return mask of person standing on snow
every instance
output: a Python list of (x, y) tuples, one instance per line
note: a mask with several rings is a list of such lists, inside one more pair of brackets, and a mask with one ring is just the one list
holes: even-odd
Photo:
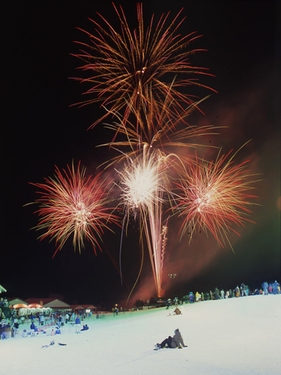
[(75, 320), (75, 331), (76, 333), (80, 333), (81, 325), (81, 320), (78, 314)]

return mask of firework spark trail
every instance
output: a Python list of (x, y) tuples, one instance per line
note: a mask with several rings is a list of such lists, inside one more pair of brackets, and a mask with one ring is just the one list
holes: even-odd
[[(187, 107), (177, 119), (171, 121), (166, 110), (167, 102), (161, 113), (156, 113), (152, 116), (146, 116), (143, 120), (140, 115), (137, 122), (142, 123), (142, 129), (147, 128), (147, 131), (140, 132), (135, 128), (135, 124), (128, 120), (126, 126), (122, 125), (122, 119), (120, 114), (115, 113), (114, 116), (118, 118), (119, 122), (108, 123), (104, 126), (113, 131), (116, 135), (118, 132), (126, 137), (121, 140), (116, 140), (115, 136), (113, 141), (99, 145), (99, 147), (109, 147), (117, 150), (119, 155), (103, 163), (109, 166), (139, 155), (140, 151), (145, 148), (152, 148), (167, 156), (172, 154), (179, 160), (184, 159), (185, 163), (191, 162), (194, 158), (193, 154), (189, 158), (190, 150), (193, 149), (208, 147), (219, 148), (214, 145), (210, 147), (210, 143), (198, 142), (198, 139), (205, 139), (211, 136), (218, 136), (219, 130), (225, 128), (224, 126), (205, 125), (197, 127), (185, 124), (187, 118), (190, 114), (205, 98)], [(185, 150), (184, 155), (180, 158), (178, 154), (180, 150)], [(122, 148), (126, 148), (126, 152), (121, 151)], [(138, 116), (134, 111), (133, 115)], [(176, 148), (177, 154), (174, 153)], [(185, 152), (188, 148), (189, 152)]]
[(34, 229), (45, 232), (38, 239), (43, 239), (49, 237), (56, 242), (57, 249), (54, 255), (64, 246), (69, 237), (73, 236), (73, 242), (74, 248), (78, 247), (79, 252), (84, 246), (84, 240), (87, 239), (92, 245), (95, 252), (97, 248), (101, 250), (100, 243), (105, 228), (111, 230), (108, 225), (110, 223), (118, 224), (118, 218), (112, 214), (112, 208), (108, 207), (109, 202), (108, 197), (109, 183), (99, 175), (87, 177), (85, 176), (86, 169), (80, 167), (80, 162), (79, 162), (76, 170), (74, 164), (61, 171), (55, 166), (55, 178), (45, 178), (45, 183), (30, 183), (40, 189), (36, 192), (40, 197), (34, 202), (40, 206), (36, 212), (40, 218), (38, 224)]
[(167, 239), (168, 227), (167, 223), (168, 221), (167, 219), (166, 225), (165, 223), (162, 227), (161, 240), (162, 238), (161, 247), (161, 269), (163, 269), (164, 262), (164, 258), (166, 249)]
[(228, 236), (231, 231), (239, 235), (239, 234), (231, 225), (242, 226), (247, 222), (252, 222), (247, 216), (252, 212), (248, 207), (253, 204), (252, 200), (258, 197), (250, 192), (253, 188), (252, 184), (257, 181), (254, 176), (247, 167), (249, 160), (244, 161), (237, 165), (232, 164), (234, 155), (230, 157), (231, 152), (225, 155), (218, 155), (217, 159), (213, 162), (209, 162), (202, 160), (197, 160), (194, 164), (190, 165), (188, 170), (177, 184), (178, 192), (175, 196), (176, 206), (173, 207), (183, 219), (180, 230), (181, 238), (187, 230), (191, 240), (194, 233), (198, 228), (206, 232), (210, 232), (216, 239), (219, 244), (223, 247), (227, 241), (232, 249)]
[[(161, 286), (162, 282), (163, 252), (163, 248), (161, 240), (162, 224), (162, 206), (165, 201), (163, 196), (166, 192), (167, 186), (166, 182), (167, 178), (166, 174), (168, 166), (166, 157), (157, 150), (148, 149), (144, 147), (143, 152), (138, 158), (130, 159), (129, 164), (123, 168), (122, 172), (118, 171), (120, 179), (118, 186), (120, 187), (121, 191), (120, 199), (121, 203), (125, 208), (125, 220), (129, 223), (130, 216), (133, 215), (134, 219), (140, 218), (141, 231), (146, 239), (157, 295), (161, 296), (162, 292)], [(140, 240), (143, 241), (142, 235)]]
[[(151, 262), (153, 269), (153, 273), (157, 292), (157, 296), (161, 297), (163, 296), (162, 291), (162, 281), (163, 261), (162, 263), (163, 255), (162, 250), (163, 250), (161, 241), (162, 235), (161, 237), (162, 229), (162, 212), (163, 198), (162, 200), (163, 193), (159, 192), (157, 195), (159, 199), (156, 205), (148, 211), (149, 222), (151, 239), (151, 245), (150, 256)], [(147, 230), (146, 237), (147, 238), (150, 236)]]
[[(95, 102), (99, 102), (110, 111), (94, 122), (93, 126), (105, 119), (111, 113), (123, 113), (122, 124), (126, 124), (133, 110), (143, 114), (148, 113), (152, 110), (157, 113), (162, 111), (163, 101), (167, 96), (173, 100), (169, 109), (169, 113), (174, 120), (182, 111), (185, 106), (193, 103), (195, 95), (186, 93), (186, 88), (192, 86), (199, 86), (214, 91), (209, 87), (199, 82), (198, 78), (203, 75), (212, 76), (205, 67), (192, 66), (189, 56), (206, 50), (198, 48), (190, 48), (191, 44), (201, 37), (194, 32), (184, 36), (181, 35), (179, 29), (185, 18), (180, 19), (182, 10), (170, 21), (169, 14), (161, 16), (157, 23), (153, 15), (147, 29), (144, 24), (142, 4), (137, 4), (137, 28), (132, 31), (121, 6), (118, 8), (113, 4), (116, 13), (120, 24), (120, 31), (116, 30), (102, 15), (98, 14), (102, 22), (101, 24), (91, 19), (95, 29), (93, 33), (80, 29), (89, 39), (90, 43), (75, 41), (80, 47), (80, 52), (72, 55), (85, 62), (80, 68), (88, 78), (74, 78), (83, 83), (87, 83), (91, 87), (83, 94), (95, 97), (76, 104), (81, 105), (91, 104)], [(171, 86), (171, 77), (177, 77)], [(181, 87), (185, 87), (185, 94), (181, 93)], [(137, 131), (141, 124), (136, 124)]]

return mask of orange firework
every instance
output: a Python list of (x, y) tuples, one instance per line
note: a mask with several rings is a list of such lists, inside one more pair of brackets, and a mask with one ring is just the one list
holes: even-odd
[(57, 249), (54, 255), (64, 246), (69, 237), (73, 236), (73, 242), (74, 248), (78, 247), (79, 251), (84, 247), (84, 240), (87, 239), (92, 245), (96, 254), (96, 248), (101, 249), (99, 242), (102, 238), (103, 233), (105, 228), (112, 230), (108, 227), (108, 223), (118, 223), (117, 217), (111, 213), (112, 209), (108, 205), (109, 202), (108, 197), (109, 184), (98, 175), (94, 177), (85, 177), (86, 168), (81, 168), (79, 162), (76, 170), (74, 164), (61, 171), (55, 166), (55, 178), (45, 178), (45, 183), (30, 183), (40, 189), (36, 192), (41, 196), (34, 202), (39, 204), (39, 208), (36, 212), (40, 218), (38, 224), (34, 229), (45, 231), (39, 238), (42, 239), (49, 237), (56, 242)]
[[(205, 50), (198, 48), (192, 48), (191, 44), (202, 36), (194, 32), (184, 36), (180, 34), (179, 29), (185, 18), (180, 19), (182, 9), (175, 18), (170, 20), (169, 13), (161, 16), (156, 23), (153, 15), (147, 28), (145, 29), (142, 4), (140, 2), (137, 6), (137, 27), (132, 30), (121, 6), (118, 8), (113, 4), (116, 13), (120, 24), (120, 30), (115, 29), (102, 15), (98, 14), (106, 28), (96, 21), (91, 19), (95, 29), (93, 33), (80, 29), (89, 38), (90, 42), (76, 42), (80, 47), (80, 52), (73, 55), (85, 62), (80, 68), (85, 74), (86, 78), (74, 78), (83, 83), (87, 83), (91, 87), (84, 93), (92, 97), (78, 104), (83, 105), (99, 102), (107, 110), (106, 114), (93, 123), (92, 127), (110, 114), (117, 113), (122, 114), (122, 124), (126, 123), (133, 111), (144, 114), (151, 113), (152, 109), (154, 113), (161, 112), (163, 102), (167, 96), (172, 99), (169, 109), (169, 113), (173, 119), (187, 106), (193, 103), (195, 95), (188, 92), (187, 88), (194, 85), (211, 89), (198, 81), (199, 75), (209, 75), (207, 68), (191, 65), (190, 56)], [(143, 124), (137, 123), (136, 129)], [(184, 94), (180, 91), (184, 86)]]
[[(173, 121), (169, 118), (167, 99), (164, 104), (161, 112), (154, 111), (152, 115), (147, 115), (142, 118), (134, 112), (141, 126), (142, 131), (136, 129), (134, 123), (129, 119), (124, 127), (121, 116), (116, 114), (119, 121), (105, 124), (106, 128), (112, 130), (115, 134), (119, 133), (125, 136), (121, 139), (117, 140), (115, 136), (109, 142), (99, 146), (105, 146), (113, 148), (118, 151), (118, 155), (104, 163), (110, 165), (116, 162), (120, 162), (129, 158), (139, 157), (137, 156), (143, 152), (146, 154), (148, 149), (153, 150), (163, 156), (174, 155), (179, 161), (184, 158), (186, 162), (190, 159), (189, 154), (185, 149), (191, 150), (200, 147), (216, 147), (205, 143), (206, 137), (218, 135), (220, 129), (225, 128), (221, 126), (206, 125), (202, 126), (192, 126), (187, 124), (183, 125), (193, 109), (197, 107), (205, 98), (200, 101), (194, 103), (188, 107)], [(121, 151), (122, 148), (126, 148), (126, 152)], [(198, 141), (202, 138), (202, 142)]]
[(181, 236), (188, 232), (191, 240), (193, 233), (198, 229), (211, 232), (221, 246), (227, 241), (232, 249), (228, 236), (231, 231), (239, 235), (232, 225), (241, 226), (246, 222), (252, 222), (247, 216), (252, 212), (248, 206), (253, 205), (252, 200), (257, 197), (250, 192), (253, 190), (252, 184), (256, 181), (253, 180), (253, 175), (247, 167), (249, 160), (244, 161), (237, 165), (233, 165), (233, 159), (234, 155), (230, 157), (231, 152), (225, 155), (219, 155), (215, 161), (211, 162), (197, 160), (194, 164), (190, 165), (188, 169), (177, 185), (178, 192), (175, 197), (177, 204), (172, 208), (178, 211), (183, 220), (180, 230)]

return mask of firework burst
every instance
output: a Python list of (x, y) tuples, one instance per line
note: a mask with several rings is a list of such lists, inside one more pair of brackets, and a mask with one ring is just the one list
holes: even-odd
[[(82, 61), (80, 68), (85, 78), (74, 78), (90, 88), (84, 93), (88, 99), (76, 104), (80, 106), (99, 102), (106, 112), (93, 123), (91, 127), (109, 117), (114, 120), (105, 125), (114, 132), (113, 139), (101, 146), (109, 146), (119, 153), (107, 162), (107, 167), (114, 165), (118, 178), (116, 184), (121, 192), (118, 208), (123, 207), (122, 235), (131, 218), (139, 219), (141, 236), (140, 241), (142, 253), (147, 245), (158, 298), (162, 296), (162, 271), (167, 239), (169, 208), (182, 218), (180, 233), (182, 237), (188, 230), (191, 239), (196, 229), (211, 233), (222, 247), (227, 243), (231, 246), (228, 236), (231, 231), (238, 233), (233, 227), (244, 225), (249, 219), (251, 200), (256, 197), (251, 193), (253, 178), (246, 161), (234, 166), (232, 154), (220, 155), (212, 162), (196, 159), (187, 149), (204, 145), (197, 138), (217, 134), (218, 127), (209, 126), (197, 127), (188, 125), (187, 119), (193, 109), (198, 109), (205, 98), (200, 100), (189, 90), (198, 87), (216, 91), (200, 82), (199, 77), (211, 75), (206, 68), (191, 64), (190, 56), (204, 50), (192, 46), (201, 36), (194, 32), (183, 36), (179, 32), (183, 22), (182, 9), (172, 20), (169, 13), (156, 20), (153, 15), (145, 28), (142, 4), (137, 5), (136, 28), (131, 28), (122, 8), (113, 4), (120, 26), (116, 29), (99, 13), (100, 22), (90, 20), (94, 28), (93, 33), (80, 29), (86, 37), (86, 42), (76, 42), (80, 51), (73, 55)], [(54, 178), (47, 178), (43, 184), (32, 184), (39, 189), (37, 198), (39, 222), (35, 229), (45, 231), (39, 238), (49, 237), (56, 242), (58, 252), (72, 235), (73, 245), (81, 251), (86, 239), (92, 244), (95, 252), (99, 246), (104, 231), (112, 223), (118, 224), (118, 220), (109, 207), (109, 184), (99, 175), (87, 178), (79, 163), (76, 171), (73, 165), (62, 172), (56, 167)]]
[[(156, 21), (153, 17), (145, 28), (142, 4), (137, 4), (137, 27), (132, 30), (122, 8), (113, 5), (120, 24), (120, 30), (115, 29), (100, 13), (101, 23), (91, 20), (95, 28), (93, 33), (81, 30), (90, 42), (77, 42), (80, 47), (80, 52), (74, 55), (85, 63), (79, 68), (86, 74), (87, 78), (78, 78), (80, 82), (90, 84), (90, 89), (84, 93), (93, 97), (78, 104), (84, 105), (99, 101), (106, 111), (105, 115), (95, 121), (92, 127), (110, 115), (116, 122), (106, 125), (116, 133), (110, 143), (105, 144), (119, 151), (118, 156), (111, 160), (107, 165), (124, 162), (126, 168), (118, 172), (120, 179), (121, 201), (124, 207), (125, 215), (123, 223), (129, 223), (130, 214), (140, 219), (141, 232), (146, 239), (158, 296), (162, 295), (161, 289), (163, 260), (167, 229), (163, 222), (163, 205), (169, 193), (168, 170), (167, 165), (176, 165), (169, 161), (177, 159), (177, 164), (182, 162), (178, 156), (171, 151), (174, 147), (197, 147), (193, 140), (199, 136), (215, 133), (213, 126), (198, 128), (189, 126), (186, 120), (193, 109), (198, 109), (202, 100), (197, 100), (195, 95), (189, 92), (190, 87), (200, 86), (211, 89), (198, 81), (201, 75), (210, 75), (207, 68), (191, 65), (190, 56), (204, 49), (193, 48), (192, 44), (201, 36), (194, 32), (184, 36), (180, 35), (180, 28), (185, 18), (181, 16), (182, 9), (172, 20), (169, 14), (163, 15)], [(127, 147), (127, 152), (121, 152), (119, 147)], [(191, 144), (186, 144), (188, 139), (192, 140)], [(116, 138), (120, 134), (122, 139)]]
[(128, 217), (131, 211), (132, 212), (136, 218), (136, 211), (144, 212), (158, 202), (160, 203), (159, 192), (163, 192), (164, 186), (162, 179), (163, 175), (160, 171), (162, 164), (163, 155), (162, 155), (157, 152), (153, 153), (148, 156), (144, 152), (140, 157), (129, 161), (128, 165), (124, 168), (123, 172), (118, 172), (120, 176), (120, 185), (122, 193), (120, 198), (127, 210)]
[[(191, 47), (192, 43), (202, 36), (194, 32), (184, 36), (180, 34), (179, 29), (186, 17), (181, 17), (181, 10), (175, 18), (170, 20), (169, 13), (161, 16), (156, 23), (153, 15), (147, 28), (145, 27), (142, 6), (140, 2), (137, 6), (137, 27), (132, 30), (121, 6), (119, 8), (113, 4), (116, 13), (120, 24), (119, 32), (100, 14), (101, 24), (91, 19), (95, 29), (93, 33), (80, 29), (90, 41), (89, 43), (77, 41), (81, 51), (73, 55), (85, 63), (79, 68), (86, 74), (87, 78), (75, 78), (80, 82), (89, 84), (90, 88), (84, 94), (93, 97), (78, 104), (83, 105), (99, 102), (110, 111), (96, 121), (92, 126), (103, 120), (110, 113), (122, 113), (122, 124), (126, 123), (133, 111), (144, 114), (151, 112), (151, 107), (155, 112), (161, 112), (163, 102), (167, 96), (173, 99), (168, 113), (175, 119), (185, 106), (193, 103), (195, 97), (186, 89), (191, 86), (199, 86), (211, 89), (199, 82), (198, 78), (203, 75), (211, 75), (206, 68), (192, 65), (190, 61), (191, 55), (205, 50)], [(137, 128), (143, 124), (136, 123)], [(183, 86), (185, 94), (181, 93)]]
[(30, 183), (40, 189), (36, 192), (40, 196), (34, 203), (39, 204), (39, 208), (36, 212), (39, 217), (39, 221), (35, 229), (39, 231), (43, 230), (45, 232), (38, 238), (43, 239), (48, 237), (56, 242), (57, 249), (54, 255), (63, 247), (68, 239), (72, 237), (74, 249), (78, 248), (79, 252), (83, 248), (85, 239), (91, 243), (95, 252), (97, 248), (101, 250), (100, 243), (105, 228), (110, 230), (109, 223), (118, 223), (117, 217), (111, 213), (112, 209), (108, 205), (109, 202), (108, 197), (109, 183), (99, 175), (86, 177), (86, 169), (81, 167), (79, 162), (76, 170), (74, 164), (61, 171), (55, 166), (55, 174), (54, 178), (49, 177), (45, 179), (45, 183)]
[(174, 196), (177, 203), (173, 208), (179, 212), (179, 216), (183, 219), (180, 231), (182, 237), (187, 231), (191, 238), (196, 230), (200, 230), (211, 233), (222, 247), (227, 243), (232, 247), (228, 237), (229, 233), (232, 232), (239, 234), (232, 226), (242, 226), (247, 222), (252, 222), (248, 216), (252, 212), (249, 206), (254, 204), (252, 200), (258, 197), (250, 192), (253, 190), (254, 176), (250, 171), (248, 167), (249, 160), (244, 161), (236, 165), (233, 164), (234, 155), (230, 152), (225, 155), (218, 154), (217, 158), (214, 162), (209, 162), (202, 160), (198, 160), (189, 166), (184, 175), (177, 184), (178, 193)]

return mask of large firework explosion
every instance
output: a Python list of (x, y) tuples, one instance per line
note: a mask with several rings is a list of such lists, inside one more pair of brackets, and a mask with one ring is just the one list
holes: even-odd
[(40, 196), (35, 202), (40, 206), (36, 212), (40, 218), (36, 229), (44, 232), (39, 237), (40, 239), (49, 238), (54, 239), (57, 247), (56, 252), (62, 249), (68, 239), (72, 236), (73, 246), (80, 251), (84, 246), (85, 239), (91, 242), (94, 250), (101, 249), (100, 243), (105, 229), (111, 230), (109, 224), (118, 223), (118, 218), (111, 213), (112, 209), (109, 205), (109, 182), (102, 178), (100, 174), (93, 176), (86, 176), (86, 169), (81, 167), (79, 162), (77, 168), (73, 164), (62, 171), (55, 167), (55, 174), (54, 178), (45, 178), (45, 183), (31, 183), (39, 189), (36, 193)]
[[(193, 32), (188, 35), (182, 36), (178, 30), (186, 17), (181, 17), (181, 10), (174, 19), (164, 14), (156, 22), (153, 15), (147, 28), (144, 24), (143, 7), (140, 2), (137, 6), (137, 28), (131, 29), (122, 7), (113, 6), (120, 24), (120, 30), (115, 29), (100, 13), (101, 24), (91, 19), (94, 29), (93, 33), (80, 29), (86, 35), (89, 42), (76, 41), (81, 50), (74, 55), (84, 62), (79, 68), (85, 73), (86, 78), (77, 78), (80, 82), (89, 84), (89, 88), (84, 94), (91, 97), (77, 104), (84, 105), (98, 102), (109, 111), (94, 122), (93, 126), (106, 118), (111, 112), (122, 113), (122, 125), (126, 124), (133, 110), (142, 115), (161, 113), (163, 109), (163, 102), (168, 95), (170, 102), (170, 106), (165, 108), (166, 113), (174, 120), (181, 115), (184, 108), (194, 103), (194, 93), (186, 91), (188, 87), (197, 86), (205, 87), (197, 78), (203, 75), (210, 75), (207, 68), (192, 65), (190, 59), (193, 54), (204, 51), (200, 48), (192, 47), (193, 43), (201, 36)], [(136, 121), (135, 128), (137, 132), (149, 130), (143, 127), (143, 122)], [(185, 94), (180, 90), (185, 87)]]
[(239, 235), (235, 227), (244, 226), (246, 222), (253, 222), (248, 216), (252, 212), (249, 207), (253, 198), (258, 198), (251, 191), (254, 183), (257, 176), (252, 174), (248, 166), (250, 160), (246, 160), (236, 165), (232, 162), (235, 155), (231, 155), (230, 151), (227, 155), (218, 155), (215, 161), (197, 160), (189, 166), (176, 185), (178, 190), (175, 194), (175, 200), (176, 204), (172, 208), (182, 218), (182, 222), (180, 230), (182, 237), (187, 231), (191, 240), (194, 233), (201, 230), (207, 233), (211, 233), (223, 248), (226, 243), (232, 248), (228, 235), (231, 231)]
[[(99, 13), (100, 21), (90, 20), (94, 31), (90, 32), (80, 29), (87, 38), (86, 42), (76, 42), (81, 50), (73, 55), (83, 61), (79, 69), (84, 73), (77, 80), (89, 87), (84, 94), (89, 98), (76, 104), (87, 105), (98, 101), (106, 112), (92, 123), (92, 127), (107, 119), (106, 127), (113, 130), (114, 136), (104, 145), (119, 151), (118, 156), (108, 161), (107, 168), (113, 165), (118, 177), (115, 183), (121, 191), (116, 206), (124, 208), (123, 228), (130, 223), (130, 219), (139, 220), (142, 250), (145, 246), (149, 253), (156, 291), (159, 297), (163, 295), (162, 282), (163, 263), (167, 237), (167, 221), (163, 214), (170, 206), (183, 220), (179, 232), (183, 235), (188, 228), (200, 228), (213, 234), (221, 246), (228, 240), (227, 234), (232, 228), (232, 224), (242, 224), (247, 220), (243, 214), (250, 213), (248, 206), (254, 196), (248, 192), (253, 181), (244, 163), (234, 166), (232, 156), (228, 162), (227, 156), (219, 157), (213, 163), (196, 159), (193, 150), (204, 144), (204, 136), (216, 134), (217, 128), (210, 126), (195, 127), (189, 125), (188, 116), (207, 98), (199, 99), (190, 89), (197, 87), (213, 90), (200, 82), (198, 78), (210, 74), (206, 68), (191, 65), (192, 55), (204, 50), (192, 46), (200, 36), (195, 33), (183, 36), (178, 31), (185, 18), (181, 18), (182, 10), (171, 20), (169, 14), (163, 15), (156, 21), (153, 15), (146, 28), (144, 20), (142, 4), (137, 5), (137, 27), (131, 28), (122, 8), (113, 4), (120, 26), (117, 30)], [(83, 220), (77, 225), (77, 215), (81, 217), (81, 210), (73, 211), (72, 184), (67, 184), (67, 195), (63, 194), (65, 181), (57, 169), (57, 179), (48, 179), (47, 184), (33, 184), (40, 187), (42, 196), (37, 202), (41, 205), (37, 213), (41, 216), (37, 229), (45, 231), (41, 238), (50, 237), (55, 238), (61, 249), (71, 232), (75, 244), (81, 247), (85, 236), (96, 246), (96, 238), (102, 235), (100, 218), (116, 222), (116, 217), (103, 208), (106, 201), (105, 191), (100, 197), (90, 188), (86, 188), (88, 198), (87, 211), (92, 212), (91, 207), (98, 207), (98, 226), (87, 220), (85, 226), (82, 221), (89, 216), (83, 214)], [(61, 219), (61, 202), (69, 214), (67, 220)]]

